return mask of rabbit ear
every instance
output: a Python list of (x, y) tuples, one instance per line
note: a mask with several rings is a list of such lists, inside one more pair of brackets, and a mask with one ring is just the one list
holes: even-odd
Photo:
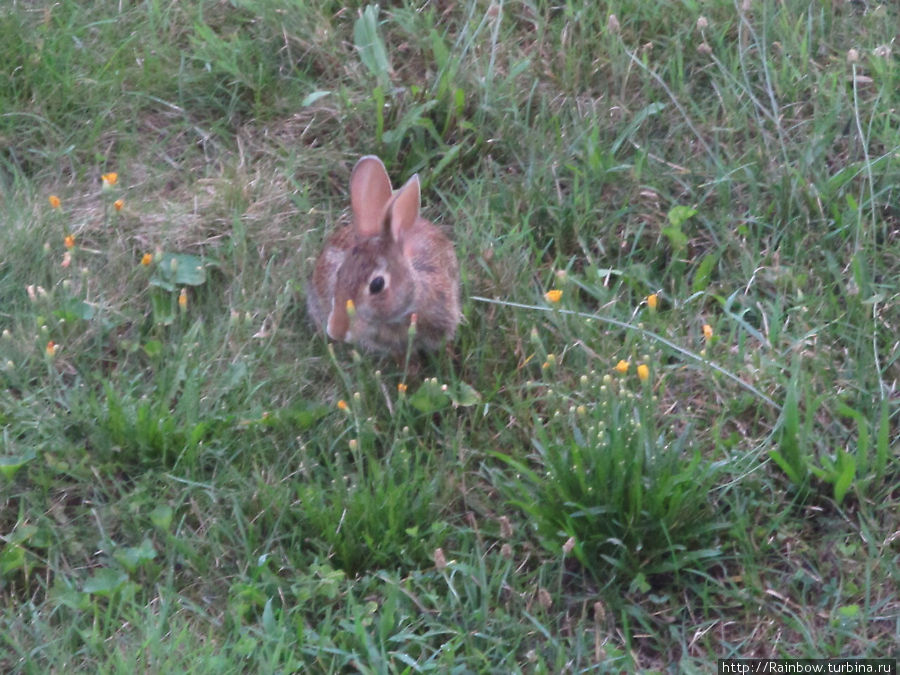
[(378, 157), (371, 155), (361, 158), (354, 167), (350, 180), (350, 188), (351, 208), (356, 229), (359, 234), (365, 237), (375, 236), (382, 232), (383, 224), (382, 218), (386, 204), (391, 199), (392, 191), (390, 180), (384, 165)]
[(391, 235), (394, 241), (402, 243), (405, 237), (412, 229), (419, 217), (420, 201), (420, 184), (418, 175), (414, 174), (396, 193), (387, 207), (386, 224), (389, 224)]

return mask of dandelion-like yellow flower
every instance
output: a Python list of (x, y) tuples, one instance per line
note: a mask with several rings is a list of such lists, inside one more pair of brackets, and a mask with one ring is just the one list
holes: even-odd
[(642, 382), (646, 381), (649, 377), (650, 372), (649, 371), (649, 367), (645, 364), (638, 364), (636, 371), (639, 378)]
[(121, 211), (124, 205), (124, 200), (122, 199), (117, 199), (113, 204), (113, 205), (116, 210), (117, 211)]
[(144, 266), (148, 266), (152, 263), (153, 259), (153, 255), (150, 253), (145, 253), (141, 259), (140, 264)]
[(713, 331), (712, 327), (708, 324), (704, 324), (702, 327), (702, 331), (705, 339), (708, 341), (713, 337)]
[(101, 178), (104, 188), (108, 188), (113, 186), (117, 183), (118, 179), (118, 174), (115, 172), (101, 174)]
[(654, 293), (647, 296), (646, 300), (648, 307), (652, 310), (656, 310), (658, 303), (658, 294)]
[(629, 362), (624, 360), (620, 360), (614, 367), (614, 368), (618, 373), (623, 375), (627, 373), (630, 366)]
[(341, 399), (337, 402), (337, 406), (339, 410), (344, 411), (348, 411), (349, 407), (346, 401), (342, 399)]
[(179, 307), (183, 310), (186, 310), (188, 303), (188, 298), (186, 288), (182, 288), (179, 293), (178, 302)]
[(48, 198), (50, 205), (53, 209), (59, 209), (61, 205), (61, 201), (59, 197), (55, 195), (50, 195)]
[(47, 356), (53, 358), (58, 350), (58, 345), (52, 340), (47, 343), (45, 350)]
[(67, 249), (72, 249), (75, 245), (75, 236), (70, 234), (65, 236), (64, 240), (64, 244)]
[(545, 299), (550, 303), (554, 304), (559, 303), (563, 295), (563, 291), (558, 289), (548, 290), (544, 295)]
[(401, 394), (405, 394), (407, 391), (408, 387), (406, 383), (400, 382), (397, 386), (398, 392)]
[(347, 315), (351, 318), (355, 317), (356, 310), (354, 301), (352, 299), (348, 299), (345, 304), (346, 310)]

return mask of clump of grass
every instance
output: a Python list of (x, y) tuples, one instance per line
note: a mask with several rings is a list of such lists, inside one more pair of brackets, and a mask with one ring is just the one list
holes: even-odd
[(720, 556), (716, 538), (727, 522), (717, 513), (712, 494), (722, 468), (705, 460), (699, 448), (691, 442), (693, 430), (689, 427), (676, 436), (671, 429), (659, 427), (659, 416), (651, 390), (640, 383), (649, 376), (646, 363), (632, 370), (634, 383), (625, 379), (629, 364), (621, 361), (616, 375), (591, 372), (580, 377), (577, 389), (560, 392), (548, 381), (530, 385), (547, 390), (541, 401), (542, 412), (531, 421), (533, 453), (527, 460), (498, 452), (494, 455), (509, 466), (512, 476), (505, 481), (504, 492), (512, 504), (523, 510), (528, 520), (534, 524), (541, 542), (550, 551), (571, 553), (600, 583), (615, 585), (688, 570), (702, 569)]

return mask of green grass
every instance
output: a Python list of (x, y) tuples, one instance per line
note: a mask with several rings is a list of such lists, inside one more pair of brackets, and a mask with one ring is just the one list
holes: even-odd
[[(249, 0), (185, 3), (6, 3), (0, 14), (0, 501), (0, 670), (14, 672), (454, 672), (709, 671), (719, 657), (897, 657), (900, 483), (900, 286), (900, 72), (895, 41), (900, 12), (892, 3), (726, 2), (399, 3), (396, 7)], [(465, 320), (450, 348), (406, 369), (316, 336), (305, 314), (304, 282), (325, 236), (347, 217), (349, 170), (360, 154), (379, 153), (396, 183), (420, 171), (425, 215), (448, 228), (461, 260)], [(99, 176), (109, 171), (120, 178), (104, 190)]]

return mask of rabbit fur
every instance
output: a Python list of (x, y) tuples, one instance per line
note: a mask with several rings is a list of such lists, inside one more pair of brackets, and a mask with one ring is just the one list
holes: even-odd
[[(438, 227), (420, 216), (420, 185), (418, 175), (413, 175), (397, 192), (393, 191), (385, 166), (378, 157), (370, 156), (361, 157), (352, 171), (350, 185), (352, 223), (334, 233), (327, 241), (315, 264), (307, 296), (308, 311), (315, 324), (334, 340), (348, 342), (372, 352), (398, 354), (405, 353), (411, 333), (414, 349), (433, 350), (454, 335), (460, 320), (459, 267), (452, 243)], [(415, 319), (415, 329), (409, 329)]]

